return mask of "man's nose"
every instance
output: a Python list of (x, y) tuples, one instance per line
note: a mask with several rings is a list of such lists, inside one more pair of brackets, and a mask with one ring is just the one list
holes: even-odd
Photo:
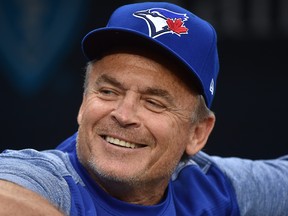
[(123, 127), (130, 127), (128, 128), (134, 127), (136, 128), (140, 126), (140, 122), (138, 114), (138, 109), (139, 104), (136, 99), (130, 96), (126, 96), (122, 98), (122, 99), (117, 105), (117, 106), (111, 113), (113, 119)]

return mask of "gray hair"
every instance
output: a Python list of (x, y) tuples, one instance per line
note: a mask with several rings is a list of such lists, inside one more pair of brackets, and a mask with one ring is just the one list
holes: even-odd
[(200, 122), (214, 114), (206, 105), (206, 103), (204, 97), (202, 95), (198, 94), (196, 97), (196, 102), (194, 110), (192, 114), (192, 123), (195, 123), (193, 124)]
[(84, 86), (83, 84), (84, 91), (84, 95), (87, 91), (89, 80), (89, 74), (91, 73), (93, 64), (98, 60), (92, 60), (94, 61), (89, 61), (86, 66), (84, 78)]

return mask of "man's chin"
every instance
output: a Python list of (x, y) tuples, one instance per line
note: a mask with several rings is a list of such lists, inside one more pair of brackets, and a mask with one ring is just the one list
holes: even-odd
[(90, 174), (94, 176), (99, 180), (102, 182), (107, 182), (120, 184), (125, 185), (129, 185), (134, 186), (139, 185), (141, 181), (139, 177), (135, 174), (129, 174), (129, 172), (125, 172), (125, 170), (119, 168), (119, 170), (108, 170), (101, 168), (100, 168), (92, 162), (89, 162), (89, 170)]

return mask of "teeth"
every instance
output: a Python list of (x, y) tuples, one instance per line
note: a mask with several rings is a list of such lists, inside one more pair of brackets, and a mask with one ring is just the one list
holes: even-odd
[(105, 140), (108, 142), (113, 144), (116, 145), (120, 146), (134, 149), (136, 146), (136, 144), (135, 144), (121, 140), (119, 140), (119, 139), (107, 136), (106, 136)]

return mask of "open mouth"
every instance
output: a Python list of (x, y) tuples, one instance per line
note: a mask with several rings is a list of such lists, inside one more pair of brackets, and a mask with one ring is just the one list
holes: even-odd
[(132, 143), (122, 140), (108, 136), (102, 136), (103, 139), (107, 142), (114, 145), (122, 147), (134, 149), (137, 148), (145, 147), (147, 145), (141, 145), (133, 143)]

